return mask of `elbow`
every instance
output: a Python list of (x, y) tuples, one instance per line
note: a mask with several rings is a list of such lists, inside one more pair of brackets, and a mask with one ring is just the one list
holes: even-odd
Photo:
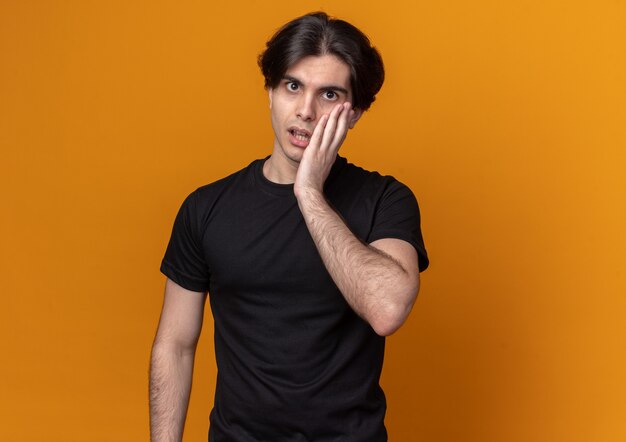
[(419, 277), (414, 283), (410, 284), (400, 293), (395, 297), (395, 301), (386, 303), (380, 307), (376, 314), (369, 322), (375, 333), (384, 337), (389, 336), (396, 332), (406, 321), (411, 311), (417, 296), (419, 288)]
[(371, 324), (373, 329), (376, 334), (382, 337), (386, 337), (391, 335), (400, 328), (403, 322), (397, 323), (388, 322), (390, 323), (380, 323), (382, 324), (375, 323)]
[(389, 336), (396, 332), (404, 323), (406, 320), (410, 311), (410, 307), (408, 310), (400, 308), (387, 308), (385, 312), (379, 315), (369, 323), (370, 324), (375, 333), (383, 337)]
[(389, 336), (396, 332), (406, 321), (412, 308), (413, 302), (403, 302), (387, 306), (379, 311), (378, 315), (370, 321), (370, 324), (375, 333), (384, 337)]

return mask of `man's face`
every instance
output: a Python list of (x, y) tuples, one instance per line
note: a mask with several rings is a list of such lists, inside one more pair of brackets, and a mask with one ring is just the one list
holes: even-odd
[[(274, 88), (269, 91), (271, 119), (275, 135), (273, 158), (285, 166), (289, 165), (296, 169), (302, 157), (303, 151), (307, 147), (311, 136), (320, 118), (325, 114), (329, 114), (335, 105), (348, 101), (352, 102), (352, 93), (350, 85), (350, 70), (348, 65), (333, 55), (322, 55), (305, 57), (288, 69), (280, 83)], [(361, 113), (357, 113), (350, 123), (350, 128), (355, 124)]]

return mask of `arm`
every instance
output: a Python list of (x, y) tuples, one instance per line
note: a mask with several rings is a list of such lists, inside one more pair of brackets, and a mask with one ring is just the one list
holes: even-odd
[(150, 384), (149, 388), (150, 404), (150, 432), (152, 441), (181, 441), (184, 427), (191, 388), (194, 359), (197, 342), (201, 331), (206, 294), (187, 290), (167, 278), (163, 307), (157, 332), (152, 349), (150, 369)]
[(329, 116), (321, 118), (300, 163), (294, 185), (294, 191), (301, 211), (322, 259), (332, 278), (354, 311), (367, 321), (378, 335), (390, 335), (404, 323), (415, 301), (419, 287), (419, 276), (417, 252), (411, 244), (399, 239), (380, 239), (367, 246), (354, 236), (341, 217), (330, 206), (323, 195), (323, 185), (335, 159), (338, 150), (345, 137), (350, 119), (355, 115), (348, 105), (336, 106)]
[(402, 325), (410, 313), (419, 289), (419, 276), (417, 254), (413, 246), (405, 241), (391, 238), (375, 241), (369, 245), (363, 243), (352, 233), (343, 220), (328, 204), (322, 193), (307, 192), (307, 196), (300, 197), (298, 201), (308, 228), (326, 267), (334, 281), (353, 310), (370, 324), (376, 333), (383, 336), (390, 335)]

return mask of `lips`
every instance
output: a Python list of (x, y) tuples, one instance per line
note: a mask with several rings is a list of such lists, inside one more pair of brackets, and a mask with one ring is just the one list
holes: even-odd
[(287, 130), (289, 134), (289, 139), (290, 143), (298, 147), (304, 148), (308, 146), (312, 133), (306, 130), (296, 127), (292, 127)]

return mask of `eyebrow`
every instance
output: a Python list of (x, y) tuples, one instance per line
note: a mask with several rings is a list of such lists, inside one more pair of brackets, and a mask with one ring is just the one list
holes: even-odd
[[(324, 85), (318, 88), (320, 90), (329, 90), (343, 93), (348, 96), (348, 90), (345, 88), (340, 86), (334, 85), (330, 84), (332, 85)], [(304, 86), (304, 84), (298, 79), (294, 77), (287, 75), (285, 75), (282, 79), (287, 81), (292, 82), (300, 86)]]

